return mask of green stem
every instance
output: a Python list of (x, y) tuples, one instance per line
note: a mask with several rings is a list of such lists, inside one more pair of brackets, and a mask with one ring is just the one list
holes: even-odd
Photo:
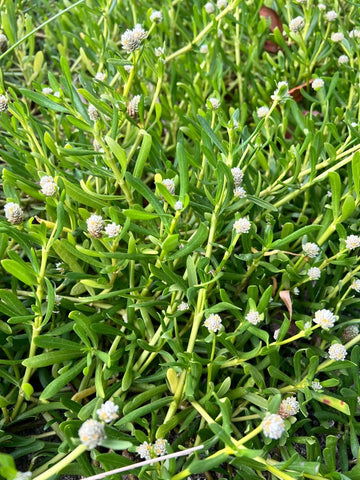
[(58, 473), (75, 460), (87, 450), (86, 445), (80, 444), (69, 454), (55, 465), (39, 475), (33, 478), (33, 480), (46, 480)]

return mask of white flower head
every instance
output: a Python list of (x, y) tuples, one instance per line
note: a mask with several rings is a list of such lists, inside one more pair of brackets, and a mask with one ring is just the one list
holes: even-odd
[(6, 49), (8, 44), (8, 40), (6, 36), (7, 35), (1, 34), (0, 35), (0, 48), (1, 50), (5, 50)]
[(359, 333), (359, 329), (357, 325), (349, 325), (342, 331), (341, 338), (346, 342), (350, 341), (351, 340), (356, 337)]
[(4, 95), (0, 95), (0, 112), (8, 110), (8, 100), (6, 96)]
[(339, 343), (334, 343), (336, 344), (331, 345), (328, 351), (330, 359), (338, 361), (344, 361), (347, 354), (346, 347)]
[(140, 457), (146, 460), (150, 460), (151, 458), (151, 451), (152, 445), (145, 441), (146, 442), (144, 442), (136, 448), (136, 451)]
[(94, 139), (92, 143), (95, 151), (98, 152), (102, 152), (104, 151), (100, 143), (95, 139)]
[(311, 328), (312, 327), (312, 323), (310, 321), (306, 321), (308, 322), (305, 322), (304, 326), (304, 330), (307, 330)]
[(213, 97), (212, 97), (208, 99), (209, 104), (210, 102), (211, 108), (211, 109), (215, 110), (219, 108), (220, 106), (220, 102), (217, 98)]
[(269, 438), (274, 439), (280, 439), (285, 430), (285, 424), (283, 419), (280, 415), (276, 414), (270, 414), (268, 413), (262, 422), (262, 427), (264, 435)]
[(294, 295), (298, 296), (300, 293), (300, 291), (298, 287), (296, 287), (293, 289)]
[(269, 112), (269, 108), (265, 106), (264, 106), (257, 108), (257, 116), (260, 118), (262, 118), (266, 116)]
[(44, 176), (40, 179), (41, 193), (42, 193), (46, 196), (47, 196), (51, 197), (52, 196), (56, 193), (57, 189), (54, 178), (50, 176)]
[(176, 201), (174, 205), (174, 209), (177, 211), (179, 211), (183, 209), (183, 203), (180, 201)]
[(165, 50), (164, 47), (158, 47), (154, 49), (154, 50), (156, 57), (159, 57), (165, 54)]
[(161, 11), (155, 10), (151, 13), (150, 17), (150, 21), (156, 23), (160, 23), (163, 19), (163, 17)]
[(318, 78), (316, 80), (315, 78), (313, 82), (312, 83), (312, 88), (316, 91), (320, 90), (324, 85), (324, 81), (322, 79)]
[(122, 48), (128, 53), (132, 52), (139, 48), (142, 40), (146, 37), (147, 33), (139, 23), (132, 30), (128, 29), (122, 34), (121, 39)]
[(217, 34), (217, 35), (220, 40), (223, 36), (223, 32), (222, 29), (219, 28)]
[(290, 30), (295, 33), (299, 32), (300, 30), (304, 28), (305, 23), (303, 17), (299, 16), (290, 21), (289, 26)]
[(100, 420), (106, 423), (109, 423), (117, 418), (118, 418), (118, 414), (119, 406), (117, 405), (113, 402), (109, 400), (103, 403), (100, 409), (96, 410), (96, 414), (97, 414)]
[(159, 456), (166, 455), (167, 451), (166, 450), (166, 441), (167, 440), (159, 438), (161, 439), (157, 439), (153, 447), (153, 449), (156, 455)]
[(246, 196), (246, 191), (243, 187), (239, 186), (238, 186), (233, 190), (234, 196), (234, 197), (239, 198), (245, 198)]
[(256, 325), (261, 322), (260, 314), (255, 310), (250, 310), (245, 317), (246, 320), (250, 323), (254, 325)]
[(338, 16), (338, 14), (333, 10), (328, 11), (325, 15), (326, 20), (328, 20), (330, 22), (332, 22), (336, 20)]
[(32, 472), (28, 471), (26, 472), (17, 472), (17, 474), (14, 480), (30, 480), (32, 477)]
[(310, 267), (307, 273), (309, 277), (310, 280), (318, 280), (321, 276), (321, 270), (317, 267)]
[(58, 98), (62, 97), (61, 96), (61, 91), (56, 91), (55, 93), (54, 91), (54, 96)]
[(100, 71), (96, 73), (95, 78), (96, 80), (104, 82), (102, 81), (104, 81), (106, 77), (106, 73)]
[(44, 87), (42, 90), (42, 92), (44, 95), (48, 95), (53, 93), (53, 89), (49, 87)]
[(210, 14), (213, 13), (214, 13), (215, 9), (214, 5), (210, 2), (207, 2), (204, 6), (206, 13)]
[(250, 230), (251, 226), (251, 222), (245, 218), (241, 218), (234, 222), (234, 223), (233, 227), (235, 230), (237, 234), (248, 233)]
[(357, 127), (357, 123), (356, 122), (352, 122), (350, 125), (352, 126), (350, 127), (356, 128)]
[(350, 39), (351, 38), (355, 38), (359, 39), (360, 37), (360, 30), (359, 30), (355, 28), (353, 30), (349, 32)]
[(18, 225), (22, 223), (24, 219), (24, 213), (20, 206), (16, 203), (12, 202), (10, 202), (4, 205), (5, 216), (10, 223), (14, 225)]
[(227, 4), (227, 0), (218, 0), (217, 3), (217, 7), (220, 11), (221, 10), (227, 7), (228, 3)]
[(92, 214), (86, 221), (89, 234), (94, 238), (99, 238), (101, 237), (101, 233), (104, 227), (103, 220), (101, 216), (99, 215)]
[(205, 320), (204, 324), (207, 329), (208, 327), (209, 332), (211, 332), (215, 333), (219, 331), (222, 325), (222, 321), (221, 317), (217, 314), (210, 314), (208, 318)]
[(140, 95), (137, 95), (133, 97), (128, 104), (127, 108), (127, 112), (129, 116), (133, 118), (137, 116), (138, 112), (138, 107), (141, 97)]
[(116, 224), (117, 223), (113, 222), (110, 224), (106, 225), (105, 230), (106, 235), (110, 238), (116, 237), (120, 232), (121, 230), (121, 226)]
[(178, 311), (185, 311), (189, 310), (189, 304), (183, 301), (178, 305), (177, 310)]
[(203, 44), (200, 48), (200, 53), (203, 54), (207, 54), (209, 51), (208, 46), (207, 44)]
[(351, 235), (346, 237), (345, 244), (347, 249), (352, 250), (358, 248), (360, 245), (360, 237), (356, 235)]
[(125, 65), (124, 68), (127, 73), (130, 73), (131, 69), (132, 71), (133, 65)]
[(293, 396), (287, 398), (283, 400), (282, 401), (279, 408), (278, 413), (283, 419), (296, 415), (299, 411), (300, 407), (298, 402), (295, 396)]
[(242, 182), (244, 175), (244, 174), (241, 168), (237, 167), (233, 167), (235, 168), (231, 168), (231, 172), (233, 179), (235, 187), (239, 186)]
[(88, 113), (90, 120), (92, 120), (94, 122), (99, 118), (99, 114), (97, 109), (94, 105), (90, 104), (88, 108)]
[(344, 36), (342, 32), (333, 32), (331, 36), (331, 40), (336, 43), (342, 42), (344, 40)]
[(316, 392), (317, 391), (322, 390), (323, 387), (321, 385), (319, 381), (312, 381), (312, 385), (311, 385), (313, 390)]
[(353, 289), (358, 293), (360, 293), (360, 280), (359, 278), (355, 278), (357, 279), (354, 279), (351, 285), (352, 290)]
[(79, 437), (81, 442), (90, 450), (101, 444), (101, 443), (106, 437), (103, 423), (97, 421), (92, 419), (89, 419), (83, 423), (78, 432)]
[(322, 3), (319, 3), (318, 5), (318, 9), (322, 11), (326, 10), (326, 5)]
[(271, 95), (271, 99), (275, 101), (276, 100), (283, 101), (289, 98), (290, 98), (288, 87), (288, 83), (285, 81), (282, 81), (278, 82), (277, 87), (272, 96)]
[(57, 271), (61, 274), (64, 274), (65, 272), (65, 268), (63, 266), (62, 262), (57, 262), (56, 264), (55, 262), (55, 267)]
[(318, 245), (315, 243), (308, 242), (303, 245), (303, 250), (304, 254), (311, 258), (315, 258), (319, 253), (320, 249)]
[(315, 323), (321, 326), (324, 330), (328, 330), (334, 326), (336, 319), (334, 315), (331, 311), (326, 309), (322, 309), (315, 312), (315, 315), (313, 319), (314, 323)]
[(173, 180), (171, 179), (164, 179), (162, 182), (163, 186), (164, 185), (171, 195), (174, 195), (175, 193), (175, 184)]
[(341, 65), (349, 63), (349, 57), (346, 55), (343, 55), (339, 56), (338, 60), (338, 64)]

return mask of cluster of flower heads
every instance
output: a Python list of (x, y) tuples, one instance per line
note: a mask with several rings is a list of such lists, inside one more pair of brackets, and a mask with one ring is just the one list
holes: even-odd
[(118, 417), (118, 411), (119, 407), (115, 403), (111, 401), (106, 401), (96, 412), (99, 418), (102, 422), (93, 419), (89, 419), (83, 423), (78, 432), (81, 443), (85, 445), (89, 450), (93, 449), (102, 443), (102, 441), (106, 439), (106, 436), (103, 422), (108, 423), (114, 420)]
[(296, 415), (299, 411), (300, 407), (299, 408), (299, 403), (296, 398), (297, 397), (293, 396), (287, 398), (283, 400), (282, 401), (279, 408), (277, 413), (284, 419), (288, 418), (288, 417)]
[(336, 343), (331, 345), (328, 351), (329, 357), (331, 359), (337, 361), (344, 361), (347, 354), (346, 347), (340, 343)]
[(5, 218), (12, 224), (14, 225), (18, 225), (22, 223), (24, 219), (24, 213), (20, 206), (16, 203), (12, 202), (10, 202), (4, 205)]
[(244, 198), (246, 196), (246, 192), (244, 188), (241, 185), (244, 175), (242, 169), (238, 167), (235, 167), (231, 169), (231, 173), (233, 178), (234, 183), (234, 187), (235, 187), (233, 191), (234, 195), (234, 197), (240, 198)]
[(167, 453), (166, 448), (166, 441), (167, 440), (159, 438), (161, 439), (157, 439), (155, 443), (153, 444), (146, 442), (147, 441), (144, 442), (136, 448), (136, 452), (139, 454), (140, 458), (142, 458), (146, 460), (151, 460), (149, 459), (154, 458), (157, 456), (161, 456), (166, 454)]
[(208, 318), (205, 320), (204, 325), (209, 331), (210, 332), (214, 333), (218, 332), (221, 328), (222, 324), (222, 320), (220, 316), (217, 314), (212, 314), (214, 313), (210, 314)]
[(314, 323), (320, 325), (324, 330), (328, 330), (334, 326), (336, 319), (335, 315), (329, 310), (325, 309), (315, 311), (315, 315), (313, 319)]
[(132, 118), (135, 118), (138, 114), (138, 108), (141, 98), (141, 96), (140, 95), (136, 95), (130, 100), (127, 106), (127, 111), (128, 115)]
[(123, 49), (128, 53), (132, 53), (140, 47), (141, 42), (147, 35), (147, 33), (140, 24), (137, 24), (132, 30), (128, 29), (125, 32), (121, 37), (121, 44)]
[(51, 197), (52, 196), (56, 193), (57, 189), (54, 178), (51, 176), (44, 176), (40, 179), (41, 193), (42, 193), (46, 196), (47, 196)]
[(246, 320), (253, 325), (256, 325), (261, 322), (261, 317), (259, 313), (255, 310), (250, 310), (245, 317)]
[[(104, 227), (104, 223), (103, 219), (100, 215), (92, 214), (86, 221), (89, 234), (94, 238), (101, 238)], [(116, 224), (113, 222), (105, 226), (105, 234), (110, 238), (116, 237), (119, 233), (121, 229), (121, 226)]]

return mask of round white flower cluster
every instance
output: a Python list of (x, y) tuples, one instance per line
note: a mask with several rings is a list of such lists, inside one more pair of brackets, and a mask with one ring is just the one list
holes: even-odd
[(209, 51), (208, 46), (207, 44), (203, 44), (200, 48), (200, 53), (203, 54), (207, 54)]
[(132, 30), (128, 29), (122, 34), (121, 39), (122, 48), (128, 53), (132, 52), (139, 48), (142, 40), (146, 37), (147, 33), (139, 23)]
[(179, 201), (176, 201), (174, 205), (174, 209), (177, 211), (179, 211), (183, 209), (183, 204), (182, 202), (178, 200)]
[(231, 173), (233, 178), (234, 184), (236, 187), (240, 185), (242, 182), (244, 175), (244, 174), (241, 168), (237, 167), (233, 167), (235, 168), (231, 168)]
[(156, 10), (152, 12), (150, 16), (150, 21), (152, 22), (159, 23), (163, 20), (162, 13), (159, 11)]
[(318, 280), (321, 276), (321, 270), (317, 267), (311, 267), (310, 269), (309, 267), (308, 273), (307, 271), (310, 280)]
[(113, 223), (106, 225), (105, 230), (106, 235), (110, 238), (116, 237), (120, 232), (121, 226), (114, 223), (116, 222), (111, 222)]
[(264, 106), (257, 108), (257, 116), (260, 118), (262, 118), (266, 116), (269, 112), (269, 108), (265, 106)]
[(311, 385), (313, 390), (316, 392), (317, 391), (322, 390), (322, 387), (319, 381), (312, 381), (312, 385)]
[(338, 16), (338, 14), (333, 10), (328, 11), (325, 15), (326, 20), (328, 20), (330, 22), (332, 22), (336, 20)]
[(251, 222), (245, 218), (241, 218), (234, 222), (234, 223), (233, 227), (235, 230), (237, 234), (248, 233), (250, 230), (251, 226)]
[(340, 55), (338, 59), (338, 63), (339, 65), (346, 64), (349, 62), (349, 57), (346, 55)]
[(358, 248), (360, 245), (360, 237), (356, 235), (348, 235), (345, 241), (346, 248), (350, 250), (352, 250)]
[(95, 78), (96, 80), (104, 82), (102, 81), (104, 81), (106, 77), (106, 73), (100, 71), (96, 73)]
[(57, 189), (54, 178), (51, 176), (44, 176), (40, 179), (41, 193), (42, 193), (46, 196), (52, 197), (50, 196), (52, 196), (56, 193)]
[(341, 338), (346, 342), (350, 341), (351, 340), (356, 337), (359, 333), (359, 329), (357, 325), (348, 325), (343, 331), (341, 335)]
[(270, 414), (268, 413), (262, 422), (262, 427), (264, 435), (269, 438), (274, 439), (280, 439), (285, 430), (285, 423), (283, 419), (280, 415), (276, 414)]
[(45, 95), (49, 95), (53, 93), (53, 89), (49, 87), (45, 87), (42, 89), (42, 93)]
[(94, 105), (90, 104), (87, 111), (88, 111), (89, 118), (94, 122), (99, 118), (99, 114), (97, 109)]
[(96, 410), (96, 414), (98, 415), (99, 419), (106, 423), (109, 423), (117, 418), (118, 418), (118, 414), (119, 406), (117, 405), (113, 402), (109, 400), (103, 403), (100, 409)]
[(358, 293), (360, 293), (360, 279), (356, 278), (357, 279), (354, 279), (351, 285), (351, 288), (355, 290)]
[(344, 36), (342, 32), (333, 32), (331, 36), (331, 40), (336, 43), (342, 42), (344, 40)]
[(349, 37), (351, 38), (355, 38), (359, 39), (360, 37), (360, 30), (359, 30), (355, 28), (356, 29), (351, 30), (349, 33)]
[(285, 399), (281, 402), (278, 412), (279, 415), (284, 419), (288, 418), (288, 417), (296, 415), (299, 411), (300, 407), (299, 408), (299, 403), (294, 395)]
[(158, 58), (159, 57), (165, 54), (165, 50), (164, 47), (158, 47), (154, 49), (155, 54)]
[(324, 85), (324, 81), (322, 79), (318, 78), (316, 80), (315, 78), (313, 82), (312, 83), (312, 88), (316, 91), (320, 90)]
[(315, 258), (318, 254), (320, 250), (319, 246), (315, 243), (308, 242), (303, 245), (303, 251), (305, 254), (306, 255), (311, 258)]
[(8, 110), (8, 100), (6, 96), (4, 95), (0, 95), (0, 111), (4, 111)]
[(222, 321), (221, 317), (217, 314), (210, 314), (208, 318), (205, 320), (204, 324), (207, 329), (208, 327), (209, 332), (211, 332), (215, 333), (219, 331), (222, 325)]
[(145, 441), (140, 445), (136, 448), (136, 452), (139, 454), (140, 458), (142, 458), (146, 460), (150, 460), (152, 457), (153, 453), (158, 456), (164, 455), (167, 453), (166, 448), (166, 441), (167, 440), (159, 438), (161, 439), (157, 439), (154, 445)]
[(228, 4), (227, 1), (228, 0), (218, 0), (217, 3), (217, 8), (220, 10), (226, 8)]
[(175, 184), (173, 180), (171, 179), (164, 179), (162, 182), (163, 186), (164, 185), (171, 195), (174, 195), (175, 193)]
[(137, 116), (138, 112), (138, 107), (141, 97), (140, 95), (136, 95), (130, 100), (127, 106), (127, 112), (129, 116), (133, 118)]
[(206, 13), (210, 14), (213, 13), (214, 13), (215, 9), (214, 5), (210, 2), (207, 2), (204, 6)]
[(237, 186), (233, 191), (234, 197), (238, 198), (242, 198), (246, 197), (246, 191), (243, 187), (239, 186)]
[(213, 97), (209, 98), (208, 100), (210, 104), (212, 109), (215, 110), (219, 108), (220, 106), (220, 102), (217, 98)]
[(321, 326), (324, 330), (328, 330), (334, 326), (336, 319), (334, 315), (331, 311), (326, 309), (322, 309), (315, 312), (315, 316), (313, 319), (314, 323), (315, 323)]
[(305, 23), (303, 17), (299, 16), (290, 21), (289, 26), (290, 30), (295, 33), (299, 32), (300, 30), (304, 28)]
[(10, 223), (14, 225), (18, 225), (22, 223), (24, 219), (24, 213), (20, 206), (16, 203), (12, 202), (10, 202), (6, 204), (5, 203), (4, 208), (5, 216)]
[(261, 322), (260, 314), (256, 311), (251, 309), (245, 317), (246, 320), (250, 323), (254, 325), (256, 325)]
[(189, 304), (183, 301), (178, 305), (177, 310), (178, 311), (185, 311), (189, 310)]
[(101, 237), (101, 233), (104, 227), (103, 218), (99, 215), (92, 214), (86, 221), (89, 234), (94, 238), (99, 238)]
[(79, 437), (81, 442), (90, 450), (101, 444), (101, 443), (106, 437), (104, 428), (104, 424), (93, 419), (89, 419), (83, 423), (78, 432)]
[(336, 344), (331, 345), (328, 351), (329, 357), (330, 359), (338, 361), (344, 361), (347, 354), (346, 347), (339, 343), (334, 343)]
[(279, 83), (278, 81), (277, 87), (272, 96), (271, 97), (272, 100), (284, 100), (290, 97), (288, 89), (288, 83), (285, 81), (280, 81)]

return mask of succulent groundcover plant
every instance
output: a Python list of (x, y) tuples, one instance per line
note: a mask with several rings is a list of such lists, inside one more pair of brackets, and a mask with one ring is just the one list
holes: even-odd
[(269, 2), (236, 0), (166, 0), (162, 2), (122, 0), (33, 1), (0, 1), (0, 126), (1, 132), (0, 265), (0, 479), (11, 480), (130, 478), (171, 480), (226, 479), (244, 480), (269, 479), (355, 480), (359, 478), (360, 350), (360, 272), (359, 255), (360, 134), (359, 85), (360, 37), (359, 6), (351, 2), (314, 3), (307, 0)]

